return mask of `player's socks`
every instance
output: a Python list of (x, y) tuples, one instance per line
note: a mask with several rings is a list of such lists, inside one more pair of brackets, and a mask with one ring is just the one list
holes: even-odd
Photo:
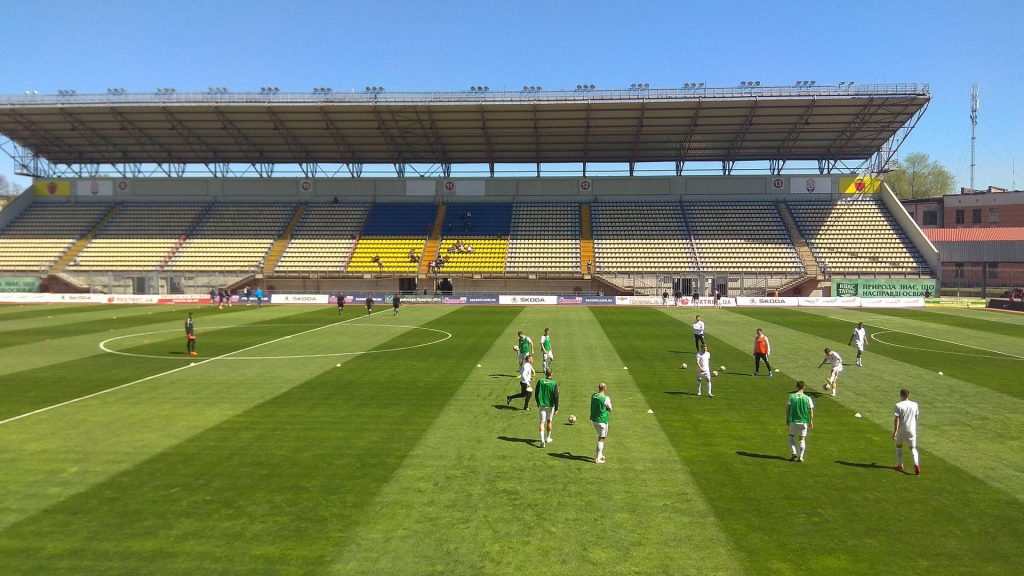
[(919, 467), (919, 453), (917, 449), (916, 448), (911, 448), (911, 452), (912, 454), (915, 467)]
[(902, 469), (903, 465), (903, 451), (902, 447), (897, 447), (896, 451), (897, 453), (897, 464), (898, 468)]
[(789, 442), (791, 450), (791, 453), (794, 459), (797, 455), (797, 452), (795, 440), (793, 436), (789, 436)]
[(708, 395), (709, 397), (713, 397), (712, 386), (711, 382), (709, 380), (708, 387)]
[(806, 450), (806, 443), (804, 439), (801, 439), (800, 443), (800, 447), (798, 461), (803, 461), (805, 452)]

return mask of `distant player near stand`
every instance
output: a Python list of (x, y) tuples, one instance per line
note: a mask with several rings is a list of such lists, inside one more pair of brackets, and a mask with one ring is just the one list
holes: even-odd
[(559, 398), (558, 383), (552, 379), (552, 371), (546, 368), (544, 376), (536, 382), (535, 402), (539, 409), (540, 417), (540, 439), (542, 448), (553, 441), (552, 436), (552, 422), (559, 409)]
[[(796, 391), (788, 395), (787, 401), (786, 420), (791, 451), (791, 461), (803, 462), (806, 449), (806, 438), (808, 431), (814, 428), (814, 404), (812, 399), (804, 393), (805, 385), (804, 381), (797, 381), (796, 386)], [(796, 437), (799, 437), (799, 454), (797, 450)]]
[(519, 366), (521, 367), (528, 356), (532, 355), (533, 349), (533, 343), (531, 337), (524, 335), (523, 331), (517, 331), (517, 343), (514, 348), (518, 353)]
[(545, 372), (549, 371), (551, 364), (553, 361), (553, 354), (549, 332), (549, 328), (545, 328), (541, 340), (541, 345), (543, 353), (543, 368)]
[(714, 294), (714, 307), (720, 309), (721, 307), (721, 292), (717, 290), (716, 290)]
[(398, 315), (401, 304), (401, 298), (400, 294), (396, 293), (392, 298), (393, 310), (394, 310), (393, 317)]
[(344, 293), (339, 291), (336, 296), (336, 301), (338, 313), (340, 316), (344, 310), (345, 301), (345, 297)]
[(916, 427), (919, 416), (919, 407), (917, 403), (909, 399), (911, 393), (906, 389), (900, 389), (900, 395), (901, 401), (894, 406), (893, 440), (896, 442), (897, 463), (894, 469), (900, 472), (904, 471), (903, 462), (903, 444), (909, 444), (913, 458), (915, 474), (920, 475), (921, 471), (916, 439)]
[(192, 356), (196, 356), (198, 354), (195, 350), (195, 333), (192, 313), (189, 313), (185, 321), (185, 329), (187, 341), (187, 353)]
[(597, 464), (601, 464), (605, 463), (604, 448), (605, 441), (607, 437), (609, 428), (609, 419), (612, 408), (612, 403), (610, 398), (607, 394), (607, 388), (605, 383), (600, 383), (598, 391), (591, 396), (591, 413), (590, 418), (597, 433), (597, 443), (594, 462)]
[(369, 317), (372, 313), (373, 305), (374, 303), (372, 295), (366, 298), (365, 304), (367, 311)]
[(699, 309), (700, 305), (699, 301), (700, 297), (699, 291), (695, 289), (692, 295), (692, 303), (695, 309)]
[(836, 395), (837, 384), (840, 373), (843, 371), (843, 361), (840, 355), (836, 352), (826, 347), (824, 350), (824, 358), (817, 368), (819, 368), (827, 362), (831, 367), (830, 375), (825, 386), (825, 390), (831, 390), (832, 397)]
[(768, 358), (771, 352), (770, 343), (767, 337), (759, 327), (756, 331), (753, 350), (753, 354), (755, 361), (755, 376), (759, 376), (759, 369), (761, 361), (763, 361), (768, 371), (769, 379), (774, 375)]
[(856, 346), (857, 352), (856, 361), (856, 365), (861, 367), (863, 366), (862, 357), (864, 349), (867, 344), (867, 334), (865, 329), (863, 323), (858, 323), (857, 327), (853, 329), (853, 332), (848, 343)]
[(512, 399), (520, 398), (524, 398), (524, 406), (523, 410), (530, 410), (529, 403), (533, 392), (532, 381), (535, 371), (533, 364), (533, 359), (532, 355), (528, 355), (520, 368), (520, 384), (521, 390), (519, 394), (506, 396), (506, 404), (509, 405)]
[(700, 352), (701, 348), (705, 343), (704, 336), (705, 328), (705, 324), (702, 320), (700, 315), (697, 315), (693, 324), (693, 328), (695, 347), (697, 352)]
[(711, 362), (711, 355), (706, 345), (703, 345), (700, 352), (696, 355), (697, 369), (697, 395), (702, 396), (702, 379), (707, 381), (708, 396), (713, 398), (712, 385)]

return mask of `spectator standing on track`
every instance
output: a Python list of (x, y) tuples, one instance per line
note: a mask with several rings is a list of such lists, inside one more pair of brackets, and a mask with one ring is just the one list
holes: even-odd
[(262, 306), (263, 296), (263, 292), (262, 288), (257, 288), (255, 292), (255, 293), (256, 300), (258, 308)]

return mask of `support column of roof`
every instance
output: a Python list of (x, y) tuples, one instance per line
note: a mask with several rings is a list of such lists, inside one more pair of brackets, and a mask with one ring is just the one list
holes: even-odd
[(647, 99), (645, 98), (642, 102), (640, 112), (635, 130), (629, 164), (629, 175), (634, 177), (634, 172), (638, 147), (644, 124)]
[(274, 167), (273, 164), (262, 162), (262, 155), (258, 150), (220, 109), (214, 108), (215, 113), (224, 128), (247, 157), (248, 157), (250, 164), (260, 177), (265, 177), (272, 176)]
[(396, 146), (390, 133), (385, 125), (384, 120), (381, 115), (378, 106), (374, 102), (373, 109), (374, 116), (377, 121), (377, 127), (386, 145), (390, 159), (395, 168), (397, 177), (404, 178), (405, 174), (405, 163), (396, 151)]
[[(173, 131), (183, 133), (186, 144), (192, 152), (197, 158), (208, 157), (212, 158), (213, 162), (203, 162), (204, 166), (215, 176), (227, 176), (227, 163), (220, 162), (219, 155), (207, 144), (184, 124), (166, 107), (162, 107), (161, 111), (163, 115), (169, 122)], [(202, 151), (193, 144), (198, 143), (203, 149)], [(218, 168), (219, 164), (223, 169)]]
[(679, 147), (679, 156), (676, 161), (676, 175), (681, 177), (685, 163), (689, 158), (690, 151), (693, 139), (700, 116), (701, 106), (703, 102), (703, 98), (698, 98), (689, 127)]
[(780, 174), (789, 158), (804, 128), (809, 123), (809, 119), (814, 109), (816, 103), (816, 99), (812, 99), (805, 108), (801, 115), (791, 128), (785, 139), (780, 145), (778, 149), (778, 158), (774, 159), (770, 162), (770, 172), (773, 174)]
[(357, 160), (351, 152), (351, 148), (346, 141), (325, 108), (320, 106), (319, 111), (327, 129), (339, 153), (339, 157), (346, 166), (351, 176), (355, 178), (362, 176), (363, 163)]
[(480, 127), (484, 139), (485, 147), (489, 169), (490, 177), (494, 178), (495, 172), (495, 165), (493, 148), (488, 129), (485, 111), (483, 106), (480, 106), (479, 110), (480, 118)]
[(736, 152), (743, 144), (749, 131), (758, 107), (759, 100), (755, 99), (741, 126), (739, 131), (732, 141), (726, 154), (726, 158), (722, 161), (723, 171), (723, 175), (731, 175), (733, 169), (736, 163), (735, 156)]
[(831, 174), (842, 158), (847, 148), (854, 138), (863, 128), (869, 121), (871, 114), (869, 110), (871, 105), (874, 103), (874, 98), (869, 98), (867, 103), (863, 105), (858, 113), (829, 146), (828, 151), (831, 157), (824, 159), (826, 172)]
[(305, 177), (310, 178), (316, 177), (318, 170), (318, 163), (311, 160), (309, 153), (294, 134), (292, 134), (278, 114), (276, 114), (270, 107), (266, 107), (266, 111), (274, 124), (276, 131), (281, 135), (283, 140), (291, 153), (301, 159), (298, 163)]

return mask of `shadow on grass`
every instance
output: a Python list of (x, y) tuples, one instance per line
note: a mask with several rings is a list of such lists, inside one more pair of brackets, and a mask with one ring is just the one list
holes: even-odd
[(783, 456), (753, 453), (742, 451), (735, 451), (736, 454), (741, 456), (753, 458), (773, 460), (777, 460), (787, 462), (791, 460), (788, 458)]
[(488, 375), (492, 378), (506, 378), (504, 377), (513, 378), (518, 377), (518, 375), (516, 374), (493, 373)]
[(503, 436), (499, 436), (497, 439), (507, 442), (527, 444), (532, 446), (537, 444), (540, 441), (533, 439), (519, 438)]
[(552, 452), (548, 453), (549, 456), (561, 459), (575, 461), (586, 462), (590, 463), (593, 462), (593, 458), (586, 456), (579, 455), (575, 455), (569, 452), (565, 452), (557, 453)]
[(515, 407), (508, 405), (506, 405), (496, 404), (492, 407), (498, 410), (513, 411), (518, 411), (519, 409)]
[(892, 470), (894, 469), (890, 466), (882, 465), (872, 462), (873, 463), (862, 463), (842, 461), (837, 460), (835, 463), (845, 466), (869, 469)]
[(676, 391), (664, 391), (663, 393), (667, 395), (682, 395), (697, 396), (697, 394), (692, 392)]

